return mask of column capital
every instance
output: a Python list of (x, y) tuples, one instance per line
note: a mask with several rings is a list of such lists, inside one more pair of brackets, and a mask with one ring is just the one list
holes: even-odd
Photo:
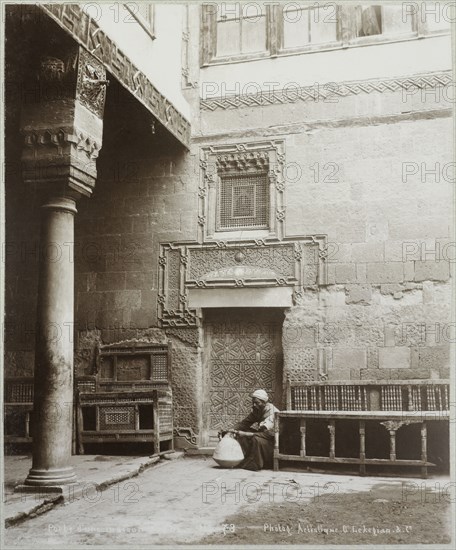
[(39, 190), (44, 190), (48, 195), (91, 196), (97, 178), (96, 161), (102, 146), (103, 114), (107, 83), (105, 67), (88, 52), (76, 44), (60, 48), (53, 56), (43, 54), (37, 63), (34, 74), (29, 74), (30, 84), (39, 90), (31, 102), (23, 103), (21, 117), (21, 132), (24, 137), (24, 145), (22, 155), (22, 170), (24, 182), (33, 185)]

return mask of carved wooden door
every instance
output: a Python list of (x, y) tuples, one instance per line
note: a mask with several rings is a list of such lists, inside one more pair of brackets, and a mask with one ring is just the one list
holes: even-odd
[(213, 445), (217, 440), (217, 431), (235, 426), (236, 422), (243, 419), (251, 410), (251, 393), (258, 388), (265, 389), (276, 406), (280, 408), (282, 397), (282, 334), (283, 314), (281, 310), (267, 309), (245, 309), (206, 310), (204, 317), (205, 346), (204, 361), (205, 384), (203, 416), (204, 431), (203, 436), (206, 445)]

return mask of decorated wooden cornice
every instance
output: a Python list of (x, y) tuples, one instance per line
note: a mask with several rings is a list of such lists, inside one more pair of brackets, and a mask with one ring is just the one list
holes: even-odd
[(190, 289), (239, 288), (291, 287), (293, 291), (293, 304), (302, 305), (304, 297), (304, 290), (327, 284), (326, 243), (326, 235), (312, 235), (300, 238), (262, 239), (239, 241), (218, 241), (207, 243), (165, 243), (160, 246), (159, 275), (158, 317), (163, 327), (182, 327), (197, 326), (197, 312), (188, 307), (188, 293)]
[[(85, 12), (82, 5), (66, 3), (56, 4), (37, 4), (40, 8), (102, 64), (129, 91), (184, 145), (188, 148), (190, 141), (190, 124), (186, 119), (166, 97), (158, 91), (145, 74), (141, 72), (117, 46), (111, 38), (104, 33), (94, 20)], [(84, 75), (88, 88), (93, 74), (86, 70)]]

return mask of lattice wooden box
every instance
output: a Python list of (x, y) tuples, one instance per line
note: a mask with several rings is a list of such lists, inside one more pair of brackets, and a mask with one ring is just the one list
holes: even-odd
[(150, 391), (79, 393), (77, 404), (77, 445), (79, 454), (84, 454), (84, 444), (92, 443), (133, 442), (153, 443), (154, 453), (159, 453), (161, 442), (169, 441), (171, 449), (173, 436), (172, 407), (172, 398), (171, 391), (161, 390), (154, 390)]
[(84, 444), (92, 443), (133, 442), (152, 442), (156, 453), (160, 452), (160, 443), (166, 442), (169, 449), (173, 447), (173, 432), (170, 349), (168, 345), (139, 342), (103, 345), (97, 359), (97, 375), (78, 377), (76, 381), (77, 403), (77, 449), (79, 453), (84, 453)]

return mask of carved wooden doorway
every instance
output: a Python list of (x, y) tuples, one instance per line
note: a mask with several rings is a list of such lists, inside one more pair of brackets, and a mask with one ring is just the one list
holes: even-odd
[(282, 353), (282, 328), (284, 315), (281, 309), (258, 308), (252, 309), (243, 308), (229, 309), (204, 309), (204, 346), (203, 445), (212, 446), (217, 442), (217, 431), (231, 427), (251, 411), (251, 392), (259, 388), (265, 389), (276, 406), (281, 407), (282, 395), (283, 362)]

